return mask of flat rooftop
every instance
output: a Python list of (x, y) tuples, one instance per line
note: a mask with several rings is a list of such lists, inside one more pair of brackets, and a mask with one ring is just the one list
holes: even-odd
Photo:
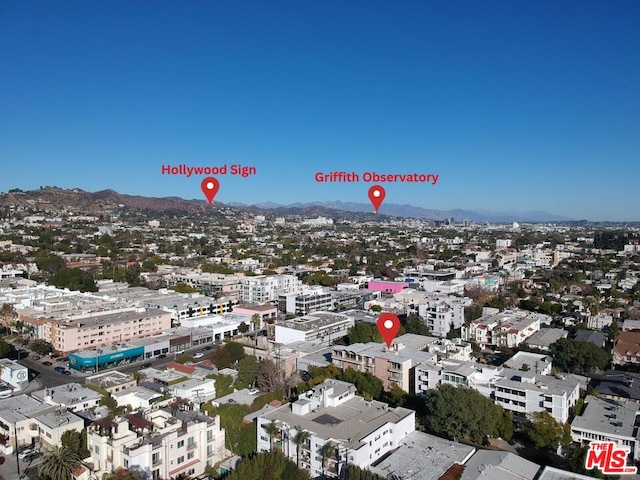
[(474, 447), (443, 439), (423, 432), (415, 431), (403, 439), (398, 448), (376, 465), (369, 470), (386, 478), (395, 478), (405, 480), (437, 480), (455, 463), (464, 464), (475, 451)]
[(349, 318), (343, 315), (332, 313), (324, 312), (322, 313), (316, 313), (278, 323), (275, 327), (284, 327), (304, 331), (309, 331), (314, 330), (337, 323), (349, 321)]
[(616, 437), (639, 438), (639, 433), (634, 434), (636, 421), (636, 417), (640, 409), (640, 405), (636, 402), (630, 401), (624, 403), (588, 395), (585, 400), (586, 405), (582, 415), (575, 417), (571, 425), (572, 429), (586, 430), (592, 432), (597, 432)]
[(356, 450), (362, 446), (363, 439), (379, 428), (388, 423), (395, 424), (408, 416), (416, 415), (414, 411), (400, 407), (396, 408), (389, 408), (387, 404), (376, 401), (367, 402), (360, 397), (355, 397), (336, 407), (320, 407), (307, 415), (297, 415), (292, 412), (290, 403), (266, 414), (263, 418), (269, 421), (274, 420), (314, 432), (321, 438), (341, 440), (345, 442), (346, 447)]

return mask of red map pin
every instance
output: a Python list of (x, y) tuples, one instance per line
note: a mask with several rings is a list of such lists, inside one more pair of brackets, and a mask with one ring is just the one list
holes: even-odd
[(371, 187), (368, 191), (368, 196), (375, 209), (376, 214), (377, 213), (384, 199), (386, 194), (385, 190), (382, 186), (376, 185)]
[(201, 187), (203, 192), (209, 204), (211, 204), (213, 200), (219, 189), (219, 182), (216, 178), (212, 177), (207, 177), (202, 180)]
[(399, 330), (401, 325), (399, 318), (395, 315), (391, 313), (386, 312), (381, 314), (377, 321), (377, 327), (388, 348), (390, 348), (391, 344)]

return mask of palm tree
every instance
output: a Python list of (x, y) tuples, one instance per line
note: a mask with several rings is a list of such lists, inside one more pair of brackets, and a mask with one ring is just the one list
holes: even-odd
[(270, 450), (273, 450), (273, 440), (274, 438), (278, 433), (280, 429), (279, 428), (274, 419), (271, 422), (263, 427), (265, 431), (269, 436), (270, 446)]
[(299, 427), (297, 427), (298, 432), (294, 438), (294, 443), (296, 444), (297, 464), (298, 468), (300, 468), (300, 450), (306, 443), (311, 437), (311, 432), (303, 430)]
[(82, 466), (81, 460), (77, 454), (66, 447), (56, 446), (42, 457), (42, 461), (38, 468), (38, 478), (44, 480), (72, 480), (75, 471)]
[(337, 452), (336, 447), (331, 443), (328, 442), (323, 445), (321, 449), (322, 463), (322, 474), (326, 479), (325, 470), (326, 461), (335, 457)]

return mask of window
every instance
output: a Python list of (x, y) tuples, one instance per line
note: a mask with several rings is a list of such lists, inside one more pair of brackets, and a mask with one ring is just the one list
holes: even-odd
[(195, 453), (196, 452), (192, 451), (187, 454), (187, 459), (189, 460), (193, 458), (194, 458), (195, 454)]
[(184, 462), (184, 456), (179, 456), (177, 460), (177, 464), (185, 463)]
[(182, 440), (177, 443), (177, 448), (182, 448), (184, 445), (184, 440)]
[(97, 446), (94, 446), (94, 453), (98, 454), (100, 453), (99, 450), (99, 446), (95, 445)]

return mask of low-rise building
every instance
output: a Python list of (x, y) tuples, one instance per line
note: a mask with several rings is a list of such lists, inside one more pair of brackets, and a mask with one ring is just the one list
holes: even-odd
[(585, 406), (581, 415), (577, 415), (571, 424), (571, 434), (574, 441), (579, 442), (583, 445), (587, 445), (593, 441), (607, 441), (614, 442), (620, 447), (630, 448), (629, 458), (632, 462), (640, 459), (640, 451), (639, 447), (640, 437), (638, 430), (638, 416), (640, 412), (640, 404), (634, 401), (620, 402), (588, 395), (585, 399)]
[(56, 446), (62, 445), (62, 435), (69, 430), (74, 430), (78, 432), (82, 431), (84, 427), (84, 420), (65, 408), (58, 408), (34, 417), (33, 419), (37, 427), (40, 440), (41, 447), (48, 450)]
[[(330, 379), (301, 395), (297, 401), (272, 410), (257, 418), (257, 451), (267, 451), (273, 448), (280, 449), (289, 459), (296, 461), (299, 455), (301, 467), (309, 470), (312, 477), (323, 475), (333, 478), (340, 477), (347, 464), (367, 468), (388, 453), (396, 449), (402, 440), (415, 431), (415, 411), (403, 408), (390, 408), (387, 404), (376, 401), (367, 401), (355, 395), (355, 387), (350, 383)], [(298, 448), (295, 441), (300, 432), (306, 432), (307, 439)], [(270, 432), (270, 425), (276, 426), (277, 432)]]
[(28, 372), (28, 368), (16, 361), (5, 358), (1, 358), (0, 361), (0, 380), (10, 385), (14, 391), (22, 391), (29, 383)]
[(133, 376), (114, 370), (109, 371), (90, 376), (85, 379), (85, 383), (102, 389), (112, 394), (122, 391), (126, 391), (130, 388), (135, 387), (137, 383)]
[(614, 365), (634, 365), (640, 363), (640, 332), (630, 331), (624, 331), (626, 332), (621, 332), (616, 340), (613, 350), (613, 357), (612, 361)]
[(88, 410), (98, 406), (102, 398), (101, 394), (78, 383), (69, 383), (54, 387), (50, 387), (31, 393), (33, 397), (46, 404), (51, 406), (62, 407), (76, 412)]
[(547, 315), (534, 313), (523, 310), (508, 310), (503, 312), (485, 314), (480, 318), (462, 325), (461, 330), (461, 336), (463, 340), (476, 342), (481, 346), (491, 346), (513, 348), (518, 346), (540, 329), (541, 323), (549, 323), (551, 318)]
[(312, 314), (279, 323), (275, 325), (275, 343), (288, 344), (295, 342), (312, 342), (318, 344), (325, 344), (329, 345), (334, 341), (347, 335), (349, 328), (353, 327), (354, 323), (353, 319), (340, 313), (318, 312)]

